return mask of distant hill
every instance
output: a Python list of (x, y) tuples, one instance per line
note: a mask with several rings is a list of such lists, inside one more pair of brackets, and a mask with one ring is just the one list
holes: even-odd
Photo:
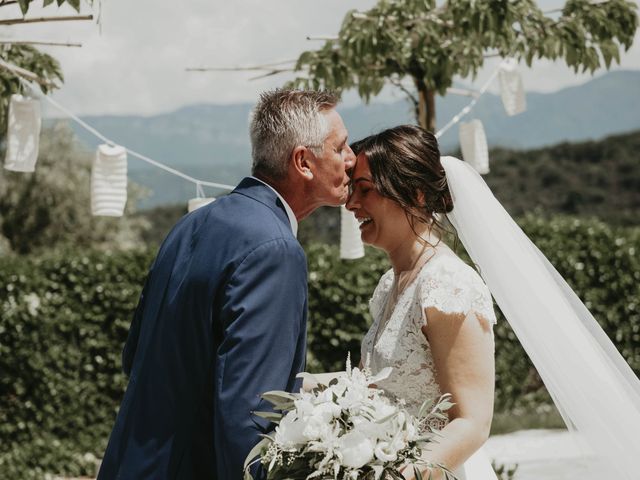
[[(601, 140), (576, 143), (564, 143), (544, 148), (525, 151), (497, 148), (490, 150), (491, 170), (484, 178), (494, 193), (512, 216), (518, 217), (530, 212), (542, 215), (563, 214), (586, 217), (597, 217), (611, 224), (633, 226), (640, 226), (640, 130), (631, 133), (613, 136)], [(339, 209), (326, 207), (318, 210), (300, 224), (298, 238), (305, 244), (317, 241), (336, 244), (339, 240)], [(186, 211), (186, 206), (182, 201), (179, 205), (158, 207), (138, 213), (148, 220), (152, 228), (145, 236), (145, 242), (158, 242), (165, 236), (169, 229)]]
[[(490, 146), (520, 149), (538, 148), (562, 142), (599, 139), (608, 135), (640, 129), (640, 71), (617, 71), (604, 74), (582, 85), (547, 94), (527, 93), (527, 111), (515, 117), (507, 117), (498, 95), (484, 94), (469, 117), (482, 119)], [(252, 104), (235, 104), (230, 105), (197, 105), (185, 107), (173, 112), (150, 117), (122, 116), (100, 116), (83, 118), (114, 141), (201, 179), (234, 184), (250, 171), (250, 151), (248, 135), (248, 119)], [(353, 140), (390, 126), (413, 122), (411, 107), (406, 101), (339, 108)], [(153, 191), (152, 195), (140, 205), (145, 207), (185, 201), (195, 194), (195, 187), (190, 183), (151, 167), (135, 158), (130, 160), (130, 178)], [(469, 102), (469, 98), (452, 95), (437, 99), (438, 124), (443, 125)], [(455, 126), (440, 139), (442, 152), (452, 152), (458, 150), (457, 131)], [(74, 129), (83, 143), (92, 150), (99, 143), (93, 136), (74, 124)]]

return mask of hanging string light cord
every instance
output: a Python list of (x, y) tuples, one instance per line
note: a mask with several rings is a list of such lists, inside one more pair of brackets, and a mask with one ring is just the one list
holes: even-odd
[(471, 111), (475, 106), (479, 99), (487, 90), (500, 71), (500, 67), (498, 67), (493, 73), (487, 81), (481, 88), (478, 92), (477, 96), (466, 106), (446, 124), (443, 128), (436, 132), (435, 137), (439, 138), (448, 130), (455, 125)]
[[(198, 195), (202, 194), (202, 186), (207, 186), (227, 190), (231, 190), (235, 188), (234, 186), (201, 180), (197, 179), (128, 148), (124, 147), (128, 154), (176, 176), (180, 177), (196, 185), (196, 190)], [(442, 128), (436, 132), (435, 137), (439, 138), (448, 130), (455, 125), (473, 109), (481, 96), (485, 93), (499, 72), (500, 68), (497, 68), (481, 88), (475, 98), (456, 115)], [(104, 142), (111, 145), (115, 145), (115, 142), (109, 139), (49, 96), (43, 94), (38, 92), (38, 96), (44, 99), (95, 136)], [(32, 92), (37, 92), (32, 84), (22, 77), (17, 76), (21, 83)]]
[[(234, 190), (234, 186), (218, 183), (200, 180), (195, 178), (128, 148), (124, 147), (128, 154), (146, 162), (169, 173), (184, 179), (195, 184), (197, 194), (204, 197), (202, 186), (212, 187), (227, 190)], [(23, 78), (18, 77), (22, 84), (32, 92), (36, 93), (39, 97), (44, 99), (99, 139), (110, 145), (115, 145), (116, 143), (105, 136), (97, 130), (75, 115), (52, 98), (37, 91), (32, 84)]]

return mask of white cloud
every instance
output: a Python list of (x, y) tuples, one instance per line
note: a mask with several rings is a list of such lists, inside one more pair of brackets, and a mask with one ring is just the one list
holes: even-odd
[[(306, 40), (307, 35), (336, 34), (347, 9), (367, 9), (375, 0), (325, 0), (321, 2), (309, 0), (191, 0), (183, 2), (171, 2), (164, 0), (103, 0), (101, 28), (92, 22), (45, 23), (6, 28), (0, 35), (18, 38), (82, 41), (83, 48), (64, 48), (48, 47), (48, 51), (60, 60), (66, 80), (62, 89), (53, 97), (77, 114), (129, 114), (148, 115), (175, 109), (187, 104), (202, 103), (254, 102), (260, 91), (280, 85), (287, 77), (281, 76), (255, 81), (248, 81), (256, 73), (200, 73), (186, 72), (185, 67), (245, 65), (296, 58), (302, 51), (320, 45)], [(533, 69), (522, 69), (527, 90), (550, 91), (588, 80), (589, 75), (576, 75), (562, 63), (536, 62)], [(640, 34), (633, 48), (623, 55), (621, 68), (640, 69)], [(71, 8), (49, 8), (31, 11), (29, 16), (72, 14)], [(475, 81), (479, 84), (488, 77), (495, 65), (490, 61)], [(556, 0), (544, 0), (540, 2), (544, 9), (559, 6)], [(6, 18), (19, 13), (6, 7), (0, 11), (0, 15)], [(98, 2), (93, 9), (97, 15)]]

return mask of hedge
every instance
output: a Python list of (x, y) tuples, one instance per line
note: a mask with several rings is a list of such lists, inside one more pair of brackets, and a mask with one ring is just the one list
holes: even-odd
[[(95, 473), (96, 459), (104, 450), (126, 382), (121, 370), (120, 354), (145, 274), (155, 252), (143, 251), (106, 253), (98, 251), (79, 252), (68, 250), (47, 253), (39, 257), (0, 258), (0, 471), (4, 478), (44, 478), (44, 472), (71, 475), (90, 475)], [(561, 217), (548, 220), (530, 216), (522, 219), (520, 223), (589, 307), (636, 373), (640, 372), (640, 228), (613, 228), (599, 221)], [(366, 258), (358, 261), (340, 261), (335, 247), (314, 244), (308, 248), (309, 272), (309, 344), (308, 369), (314, 371), (342, 369), (348, 351), (358, 359), (360, 340), (370, 324), (368, 301), (379, 277), (389, 266), (382, 253), (370, 249)], [(548, 401), (544, 388), (510, 328), (497, 310), (499, 321), (496, 327), (496, 408), (501, 411)]]

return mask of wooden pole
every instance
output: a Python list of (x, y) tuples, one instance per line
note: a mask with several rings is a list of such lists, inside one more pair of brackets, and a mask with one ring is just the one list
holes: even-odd
[(0, 44), (19, 45), (37, 45), (54, 46), (77, 47), (81, 47), (82, 45), (81, 43), (63, 42), (56, 42), (33, 40), (0, 40)]
[(0, 59), (0, 68), (3, 68), (30, 81), (34, 81), (42, 85), (52, 87), (56, 87), (57, 85), (50, 81), (41, 78), (36, 74), (30, 71), (20, 67), (12, 64)]
[(51, 22), (66, 21), (89, 20), (93, 20), (93, 15), (83, 15), (81, 16), (61, 16), (53, 17), (25, 18), (19, 18), (0, 20), (0, 25), (6, 25), (25, 24), (36, 23)]

